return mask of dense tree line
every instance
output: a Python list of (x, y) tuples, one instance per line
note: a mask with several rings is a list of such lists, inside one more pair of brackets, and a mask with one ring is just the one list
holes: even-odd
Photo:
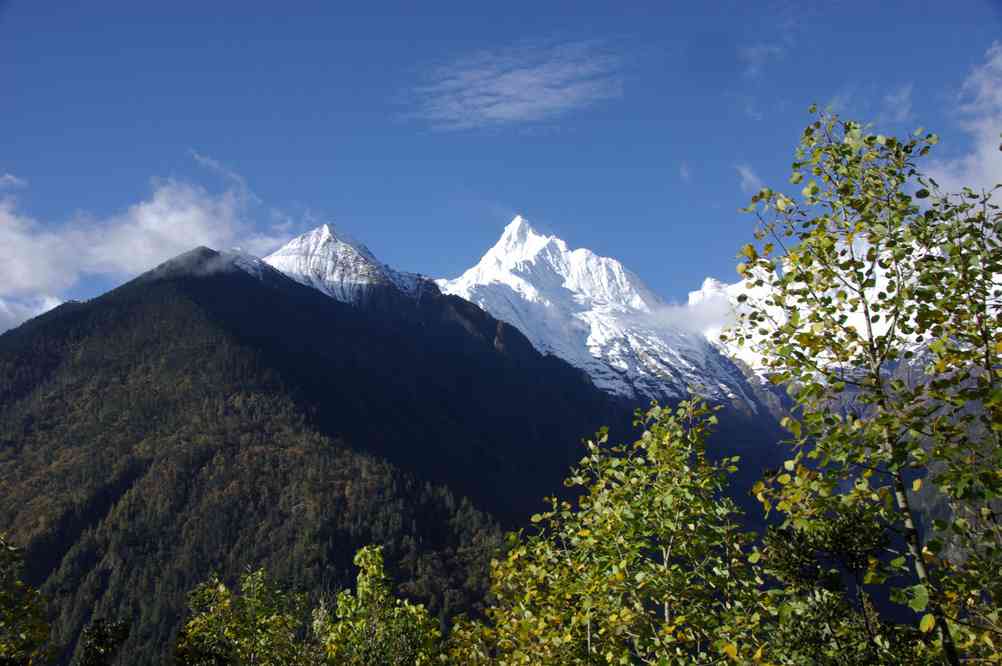
[(308, 423), (287, 384), (255, 352), (223, 332), (181, 293), (166, 283), (138, 294), (112, 294), (112, 306), (89, 311), (73, 305), (50, 314), (14, 342), (31, 345), (0, 357), (0, 483), (0, 514), (13, 527), (8, 538), (23, 547), (23, 581), (50, 600), (49, 651), (62, 660), (82, 655), (81, 631), (96, 619), (130, 622), (122, 650), (131, 663), (159, 663), (167, 657), (183, 615), (187, 592), (213, 571), (231, 582), (249, 565), (264, 566), (285, 585), (318, 597), (352, 584), (354, 551), (367, 544), (381, 544), (400, 593), (424, 603), (435, 620), (444, 622), (458, 612), (479, 612), (488, 583), (488, 562), (502, 541), (498, 523), (444, 487), (422, 481), (389, 462), (321, 434)]

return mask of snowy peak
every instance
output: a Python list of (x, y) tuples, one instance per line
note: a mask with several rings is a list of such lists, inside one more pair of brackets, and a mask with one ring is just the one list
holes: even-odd
[(486, 253), (484, 260), (490, 258), (500, 265), (511, 265), (520, 261), (525, 261), (530, 259), (542, 250), (548, 244), (554, 241), (561, 242), (556, 237), (540, 234), (521, 215), (517, 215), (505, 228), (497, 243)]
[(418, 275), (396, 271), (378, 260), (366, 246), (344, 234), (338, 233), (332, 225), (324, 224), (297, 237), (269, 256), (264, 258), (265, 262), (300, 283), (315, 288), (340, 301), (350, 303), (359, 303), (376, 287), (393, 287), (409, 295), (416, 295), (422, 282), (427, 282)]
[(437, 280), (438, 284), (446, 291), (470, 298), (464, 295), (479, 286), (495, 282), (506, 284), (527, 298), (537, 300), (556, 290), (569, 294), (577, 301), (597, 306), (634, 309), (647, 312), (662, 305), (661, 300), (646, 287), (639, 278), (614, 259), (600, 256), (585, 248), (571, 250), (563, 240), (555, 236), (538, 233), (523, 216), (516, 216), (505, 228), (500, 238), (475, 266), (455, 280)]
[(499, 240), (482, 258), (479, 263), (454, 280), (437, 280), (440, 289), (476, 303), (495, 317), (518, 327), (541, 352), (553, 354), (588, 372), (595, 384), (604, 390), (633, 399), (658, 399), (683, 397), (694, 387), (704, 395), (751, 404), (745, 393), (743, 375), (698, 332), (674, 326), (662, 314), (667, 305), (634, 274), (616, 260), (582, 248), (571, 250), (562, 239), (537, 232), (519, 215), (506, 226)]

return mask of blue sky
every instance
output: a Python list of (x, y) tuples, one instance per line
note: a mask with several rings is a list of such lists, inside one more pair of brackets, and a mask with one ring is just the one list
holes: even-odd
[(242, 246), (257, 253), (326, 220), (368, 244), (378, 257), (401, 269), (450, 278), (476, 262), (517, 212), (539, 229), (624, 262), (667, 300), (681, 301), (709, 275), (733, 281), (734, 252), (750, 234), (752, 222), (735, 211), (760, 184), (783, 184), (808, 105), (816, 101), (894, 134), (925, 126), (943, 137), (930, 170), (948, 183), (983, 185), (1002, 178), (998, 140), (1002, 118), (1002, 2), (769, 2), (364, 3), (300, 2), (121, 2), (63, 3), (40, 0), (0, 0), (0, 331), (64, 298), (88, 298), (193, 245)]

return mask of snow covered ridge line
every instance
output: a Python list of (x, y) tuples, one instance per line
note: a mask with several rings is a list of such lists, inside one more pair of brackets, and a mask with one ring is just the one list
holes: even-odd
[[(540, 352), (554, 354), (588, 373), (598, 388), (633, 400), (684, 398), (694, 390), (713, 399), (737, 403), (755, 412), (757, 406), (743, 374), (706, 335), (717, 336), (737, 297), (734, 287), (707, 280), (699, 297), (682, 306), (669, 305), (647, 287), (640, 278), (614, 259), (599, 256), (587, 249), (570, 249), (562, 239), (538, 233), (519, 215), (506, 228), (497, 242), (476, 265), (456, 279), (434, 281), (442, 292), (460, 296), (519, 329)], [(295, 280), (343, 302), (360, 303), (374, 286), (391, 286), (414, 297), (431, 281), (415, 274), (398, 271), (382, 263), (364, 245), (324, 225), (294, 239), (263, 261)], [(731, 300), (722, 301), (716, 287), (723, 288)]]
[(272, 254), (264, 258), (265, 262), (300, 283), (313, 287), (339, 301), (351, 303), (358, 303), (371, 287), (392, 285), (404, 293), (412, 296), (418, 293), (421, 282), (426, 280), (419, 275), (395, 270), (379, 261), (366, 246), (344, 234), (336, 232), (330, 224), (324, 224), (294, 239)]
[[(539, 350), (558, 356), (589, 373), (596, 385), (609, 392), (633, 399), (683, 398), (693, 389), (713, 399), (741, 402), (754, 411), (756, 406), (742, 372), (709, 341), (704, 326), (717, 334), (731, 311), (732, 302), (722, 303), (714, 292), (712, 303), (690, 298), (690, 306), (672, 306), (665, 302), (619, 262), (582, 248), (571, 250), (563, 240), (536, 232), (520, 215), (507, 226), (498, 242), (484, 254), (480, 262), (457, 278), (436, 281), (442, 291), (473, 301), (494, 316), (519, 328)], [(718, 313), (712, 321), (689, 316), (697, 310), (708, 313), (708, 306)]]

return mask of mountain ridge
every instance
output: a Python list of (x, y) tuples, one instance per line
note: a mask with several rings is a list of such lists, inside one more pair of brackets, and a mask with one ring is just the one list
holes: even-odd
[(266, 257), (262, 261), (302, 284), (312, 287), (342, 302), (357, 303), (367, 298), (374, 289), (391, 286), (409, 296), (418, 297), (430, 285), (430, 281), (417, 274), (398, 271), (378, 260), (365, 245), (342, 233), (338, 233), (331, 224), (326, 223), (293, 239)]
[(230, 581), (247, 566), (267, 566), (289, 584), (319, 591), (353, 581), (352, 554), (367, 543), (384, 543), (390, 567), (407, 596), (430, 604), (443, 619), (474, 610), (485, 594), (487, 563), (500, 544), (499, 522), (514, 528), (539, 508), (580, 454), (579, 441), (608, 421), (628, 427), (628, 410), (592, 386), (585, 375), (557, 358), (541, 356), (517, 330), (457, 297), (439, 294), (419, 300), (388, 291), (377, 307), (345, 304), (243, 255), (196, 248), (87, 303), (66, 304), (0, 336), (0, 524), (26, 550), (30, 583), (41, 588), (58, 609), (54, 639), (71, 653), (80, 630), (96, 614), (131, 620), (134, 627), (124, 652), (127, 663), (161, 664), (183, 613), (185, 593), (215, 570)]
[(478, 263), (456, 278), (435, 281), (441, 290), (474, 302), (496, 317), (516, 325), (540, 351), (553, 354), (586, 371), (601, 389), (628, 399), (678, 400), (696, 393), (716, 401), (733, 403), (755, 412), (760, 408), (746, 377), (703, 332), (675, 324), (671, 307), (617, 260), (598, 255), (585, 248), (571, 249), (561, 238), (536, 232), (525, 218), (517, 215)]

